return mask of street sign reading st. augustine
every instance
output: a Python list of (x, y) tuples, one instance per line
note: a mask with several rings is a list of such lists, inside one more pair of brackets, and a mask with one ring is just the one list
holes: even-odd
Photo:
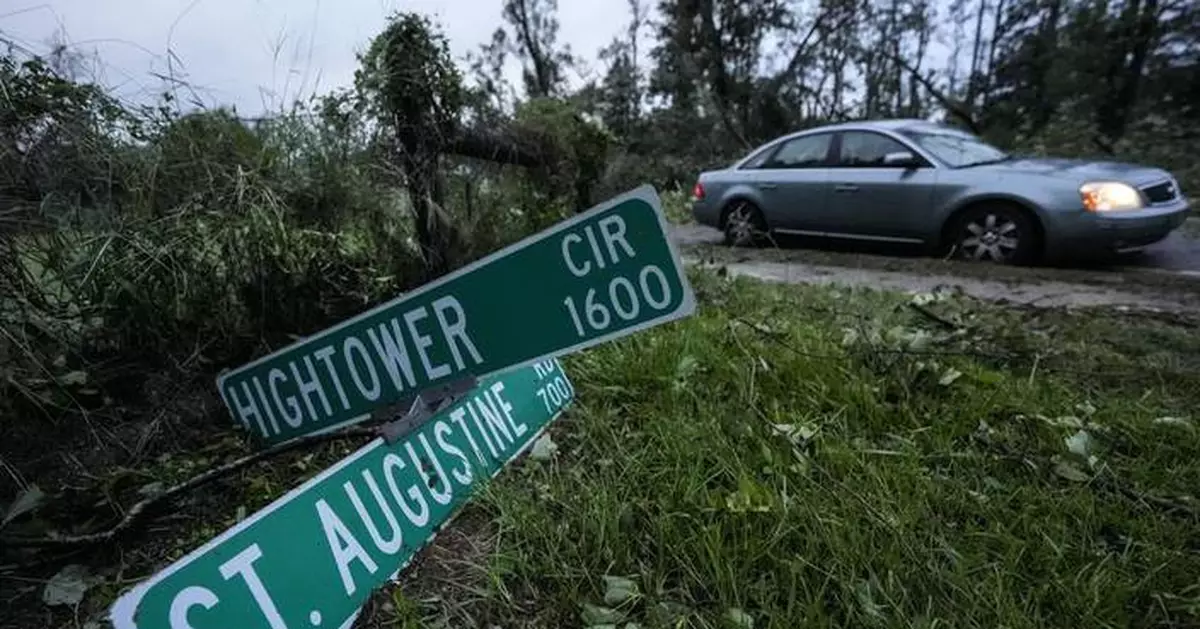
[(669, 238), (660, 200), (653, 187), (647, 185), (616, 197), (440, 279), (317, 334), (218, 377), (218, 389), (234, 418), (268, 445), (366, 420), (373, 410), (407, 399), (431, 387), (468, 377), (478, 378), (589, 347), (692, 314), (696, 305), (682, 263)]
[(380, 437), (124, 594), (109, 611), (115, 629), (347, 629), (373, 590), (394, 578), (480, 485), (523, 451), (574, 398), (574, 388), (555, 359), (480, 380), (476, 388), (403, 439), (390, 444)]

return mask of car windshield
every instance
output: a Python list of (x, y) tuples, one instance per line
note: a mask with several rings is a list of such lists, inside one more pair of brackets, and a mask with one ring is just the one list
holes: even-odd
[(952, 167), (960, 168), (1004, 161), (1010, 158), (1009, 154), (985, 142), (980, 138), (966, 133), (946, 131), (930, 131), (915, 129), (903, 129), (901, 133), (914, 141), (924, 149)]

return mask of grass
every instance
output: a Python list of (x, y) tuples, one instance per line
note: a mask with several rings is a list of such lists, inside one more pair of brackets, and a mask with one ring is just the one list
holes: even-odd
[[(913, 295), (817, 286), (784, 287), (693, 270), (699, 306), (696, 316), (573, 356), (564, 362), (579, 394), (575, 407), (550, 429), (560, 451), (553, 461), (518, 461), (482, 493), (409, 571), (401, 588), (377, 595), (359, 621), (362, 627), (514, 626), (722, 627), (1188, 627), (1200, 624), (1200, 501), (1200, 431), (1192, 414), (1200, 401), (1200, 337), (1193, 323), (1103, 310), (1077, 311), (1007, 308), (946, 294), (919, 296), (924, 313), (911, 306)], [(42, 607), (38, 587), (16, 582), (0, 626), (57, 626), (102, 612), (119, 593), (348, 453), (354, 444), (337, 444), (261, 466), (196, 495), (150, 525), (146, 537), (75, 560), (99, 567), (102, 578), (79, 610)], [(229, 437), (204, 447), (158, 456), (105, 482), (104, 496), (131, 494), (151, 479), (169, 482), (242, 452), (240, 441)], [(62, 522), (78, 520), (95, 498), (84, 490)]]
[(1200, 399), (1200, 337), (1193, 329), (1117, 313), (1014, 310), (951, 298), (928, 304), (944, 324), (911, 310), (904, 295), (814, 287), (776, 287), (696, 273), (701, 308), (695, 318), (572, 357), (566, 364), (580, 394), (576, 408), (553, 429), (561, 455), (550, 463), (528, 461), (509, 471), (468, 513), (467, 521), (491, 523), (479, 537), (491, 546), (424, 567), (371, 618), (384, 626), (557, 626), (723, 627), (1182, 627), (1200, 624), (1200, 543), (1195, 488), (1200, 486), (1200, 434), (1187, 417)]

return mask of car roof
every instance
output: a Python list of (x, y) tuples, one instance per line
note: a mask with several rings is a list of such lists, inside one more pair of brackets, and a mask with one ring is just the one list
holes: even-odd
[(851, 130), (875, 130), (896, 131), (909, 128), (927, 130), (956, 131), (956, 128), (945, 123), (918, 118), (896, 118), (892, 119), (878, 119), (853, 121), (812, 127), (787, 134), (787, 137), (817, 132), (825, 132)]
[(896, 132), (903, 130), (911, 130), (928, 132), (961, 133), (966, 132), (946, 123), (918, 118), (891, 118), (853, 121), (817, 126), (780, 135), (751, 149), (739, 158), (732, 166), (735, 167), (750, 159), (760, 151), (768, 146), (797, 137), (808, 134), (854, 130), (876, 130)]

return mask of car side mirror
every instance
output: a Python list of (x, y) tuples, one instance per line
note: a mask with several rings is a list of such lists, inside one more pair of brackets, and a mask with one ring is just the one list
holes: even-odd
[(910, 168), (914, 168), (919, 165), (919, 161), (913, 153), (908, 151), (899, 151), (885, 154), (882, 163), (886, 166), (894, 166)]

